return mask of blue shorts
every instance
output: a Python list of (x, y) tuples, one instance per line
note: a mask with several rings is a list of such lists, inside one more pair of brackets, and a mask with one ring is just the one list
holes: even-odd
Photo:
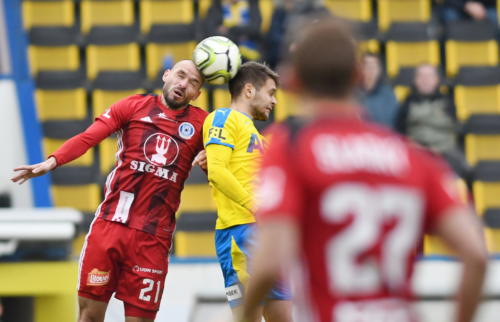
[[(248, 266), (249, 258), (249, 250), (255, 242), (254, 234), (255, 224), (243, 224), (224, 229), (217, 229), (215, 232), (215, 244), (217, 256), (224, 276), (226, 296), (231, 307), (236, 307), (242, 303), (244, 288), (248, 279), (250, 270)], [(282, 282), (278, 282), (268, 295), (267, 299), (276, 300), (291, 300), (291, 295), (290, 290)]]

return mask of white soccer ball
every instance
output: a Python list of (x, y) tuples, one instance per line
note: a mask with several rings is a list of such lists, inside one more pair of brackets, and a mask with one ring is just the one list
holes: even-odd
[(241, 57), (238, 46), (226, 37), (218, 36), (212, 36), (201, 41), (196, 47), (193, 52), (192, 58), (195, 64), (205, 77), (208, 82), (212, 84), (222, 84), (226, 83), (235, 76), (241, 64)]

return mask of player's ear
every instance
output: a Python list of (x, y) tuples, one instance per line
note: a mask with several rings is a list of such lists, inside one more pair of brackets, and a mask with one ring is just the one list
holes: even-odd
[(243, 90), (243, 94), (247, 99), (251, 99), (254, 97), (256, 90), (254, 86), (250, 83), (246, 83), (244, 86)]

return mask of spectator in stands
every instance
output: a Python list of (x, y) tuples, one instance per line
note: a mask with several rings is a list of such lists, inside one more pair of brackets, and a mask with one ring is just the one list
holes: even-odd
[(458, 140), (459, 127), (455, 117), (455, 111), (453, 103), (450, 97), (440, 92), (440, 75), (438, 70), (435, 66), (428, 64), (421, 64), (416, 68), (414, 82), (410, 94), (399, 109), (396, 121), (396, 127), (399, 132), (406, 135), (415, 142), (443, 156), (454, 170), (463, 178), (468, 180), (470, 171), (463, 154), (459, 147)]
[(444, 0), (442, 4), (441, 11), (442, 18), (445, 23), (463, 19), (472, 19), (476, 21), (488, 20), (496, 24), (497, 24), (496, 0)]
[(373, 121), (393, 129), (394, 125), (395, 116), (397, 112), (398, 104), (392, 88), (385, 80), (383, 76), (381, 62), (379, 56), (373, 53), (364, 53), (362, 61), (362, 68), (363, 76), (359, 92), (359, 97), (360, 101), (365, 108), (368, 116)]
[(260, 29), (262, 20), (258, 4), (258, 0), (214, 0), (203, 23), (204, 27), (205, 37), (218, 35), (227, 37), (236, 43), (239, 47), (244, 60), (259, 60), (261, 55), (260, 50), (260, 44), (261, 36)]

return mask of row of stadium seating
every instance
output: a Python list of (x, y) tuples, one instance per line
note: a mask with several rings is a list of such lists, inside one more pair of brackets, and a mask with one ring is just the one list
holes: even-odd
[[(24, 26), (27, 30), (32, 27), (55, 25), (71, 27), (80, 22), (82, 33), (88, 33), (94, 26), (113, 25), (133, 26), (138, 19), (140, 23), (140, 29), (142, 33), (148, 33), (154, 24), (191, 24), (195, 19), (204, 17), (211, 3), (211, 0), (143, 0), (139, 1), (129, 0), (116, 1), (110, 0), (105, 1), (87, 0), (66, 0), (52, 1), (26, 0), (23, 5), (24, 17)], [(324, 0), (325, 7), (337, 15), (354, 21), (367, 22), (377, 20), (378, 29), (385, 32), (394, 22), (429, 22), (432, 18), (432, 0), (377, 0), (377, 17), (372, 6), (372, 0)], [(259, 5), (262, 18), (262, 29), (265, 33), (268, 29), (274, 8), (272, 0), (260, 0)], [(135, 2), (139, 4), (135, 9)]]
[[(32, 1), (23, 1), (25, 29), (29, 32), (31, 69), (36, 82), (36, 99), (38, 114), (44, 130), (44, 147), (47, 154), (53, 151), (66, 139), (84, 129), (93, 118), (114, 102), (131, 94), (149, 91), (159, 92), (161, 87), (160, 75), (165, 65), (190, 56), (195, 44), (196, 32), (193, 22), (206, 11), (211, 1), (171, 0), (116, 1), (98, 0), (70, 0)], [(453, 91), (457, 107), (457, 117), (464, 122), (467, 161), (476, 166), (474, 188), (477, 212), (485, 218), (489, 249), (493, 253), (500, 253), (500, 235), (499, 212), (500, 179), (495, 161), (500, 161), (500, 120), (500, 72), (498, 66), (498, 46), (492, 26), (486, 24), (468, 23), (449, 24), (442, 36), (430, 23), (430, 0), (378, 0), (378, 29), (384, 32), (382, 36), (377, 32), (370, 0), (325, 0), (326, 6), (338, 15), (360, 21), (359, 26), (363, 40), (361, 48), (385, 54), (388, 74), (396, 87), (396, 92), (400, 100), (404, 98), (411, 84), (412, 67), (423, 62), (445, 65), (449, 77), (455, 76)], [(116, 140), (111, 137), (76, 161), (54, 172), (52, 190), (55, 206), (71, 206), (90, 213), (94, 211), (102, 197), (102, 179), (114, 163)], [(196, 168), (185, 185), (174, 243), (174, 251), (177, 256), (214, 256), (213, 235), (215, 208), (204, 174)], [(229, 96), (225, 88), (207, 87), (194, 105), (209, 109), (229, 105)], [(292, 94), (280, 90), (273, 119), (280, 120), (294, 113), (295, 100)], [(260, 0), (264, 31), (269, 24), (272, 8), (272, 0)], [(426, 254), (446, 254), (439, 243), (427, 237), (424, 249)]]
[[(40, 71), (55, 70), (81, 71), (92, 82), (104, 71), (144, 71), (148, 80), (154, 81), (165, 66), (170, 66), (173, 62), (190, 57), (196, 43), (195, 29), (190, 26), (155, 25), (142, 44), (138, 42), (137, 35), (132, 27), (96, 27), (86, 38), (84, 44), (78, 41), (78, 37), (74, 30), (63, 27), (39, 27), (30, 29), (29, 34), (30, 44), (29, 49), (31, 72), (36, 76)], [(385, 35), (384, 42), (378, 41), (376, 32), (367, 25), (359, 25), (363, 39), (361, 45), (363, 49), (379, 52), (385, 44), (387, 74), (392, 78), (397, 77), (406, 68), (415, 66), (425, 61), (434, 65), (441, 65), (441, 50), (438, 32), (428, 24), (414, 23), (394, 24)], [(473, 22), (458, 22), (452, 24), (446, 29), (444, 45), (444, 60), (442, 64), (446, 66), (447, 77), (455, 77), (463, 66), (497, 66), (499, 58), (499, 50), (495, 27), (489, 23)]]

